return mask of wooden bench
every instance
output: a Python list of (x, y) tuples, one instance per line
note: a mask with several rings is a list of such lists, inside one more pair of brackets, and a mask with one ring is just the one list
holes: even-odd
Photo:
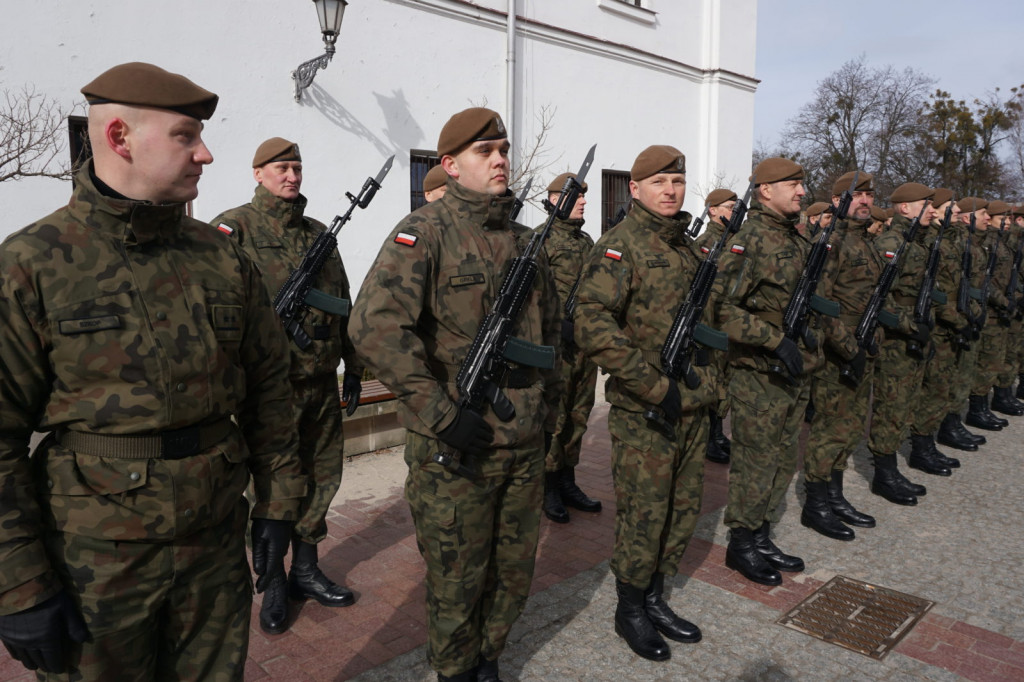
[[(398, 424), (397, 413), (397, 400), (393, 393), (377, 380), (362, 381), (362, 389), (359, 406), (351, 417), (345, 416), (343, 424), (345, 441), (344, 446), (344, 456), (352, 456), (399, 445), (404, 443), (406, 431)], [(347, 404), (343, 399), (342, 403), (343, 409)]]

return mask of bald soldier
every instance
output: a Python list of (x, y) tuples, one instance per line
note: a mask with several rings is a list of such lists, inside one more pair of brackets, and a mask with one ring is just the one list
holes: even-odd
[(429, 203), (433, 202), (441, 198), (446, 193), (448, 175), (440, 164), (431, 167), (424, 177), (422, 186), (425, 202)]
[[(286, 339), (256, 267), (228, 237), (185, 215), (185, 203), (197, 197), (200, 174), (213, 159), (200, 135), (219, 98), (183, 77), (142, 62), (114, 66), (81, 89), (90, 104), (88, 132), (94, 156), (77, 174), (69, 205), (10, 236), (0, 249), (0, 477), (5, 488), (0, 500), (0, 637), (13, 656), (46, 680), (243, 680), (248, 642), (252, 584), (245, 553), (246, 487), (253, 480), (252, 538), (258, 590), (284, 574), (283, 557), (305, 488), (289, 406)], [(33, 430), (47, 434), (30, 459), (29, 440)]]
[[(562, 323), (562, 370), (564, 390), (560, 397), (558, 418), (553, 439), (546, 455), (543, 510), (546, 516), (557, 523), (567, 523), (570, 519), (566, 506), (589, 512), (600, 512), (602, 503), (586, 495), (576, 483), (575, 468), (579, 462), (583, 437), (587, 428), (587, 422), (595, 401), (597, 366), (580, 353), (573, 340), (572, 320), (564, 319)], [(560, 308), (563, 312), (580, 275), (583, 265), (593, 246), (593, 240), (583, 229), (587, 186), (585, 182), (568, 219), (555, 219), (544, 247), (555, 282)], [(552, 210), (567, 179), (576, 175), (564, 172), (549, 183), (546, 209)], [(543, 224), (535, 229), (542, 231)]]
[[(405, 488), (426, 570), (429, 662), (441, 681), (495, 681), (508, 633), (527, 602), (538, 541), (546, 438), (554, 431), (562, 382), (556, 367), (542, 361), (556, 359), (562, 318), (554, 283), (543, 255), (538, 261), (538, 276), (512, 332), (529, 352), (507, 363), (508, 371), (500, 388), (514, 408), (516, 417), (505, 423), (488, 407), (482, 414), (460, 402), (455, 380), (481, 324), (489, 312), (510, 262), (526, 248), (533, 231), (508, 219), (515, 198), (508, 188), (510, 142), (499, 114), (478, 106), (453, 115), (441, 130), (437, 150), (448, 179), (446, 195), (406, 216), (387, 238), (365, 280), (353, 311), (350, 331), (357, 350), (380, 381), (398, 396), (400, 422), (407, 430), (405, 457), (409, 470)], [(433, 457), (441, 452), (449, 454), (474, 475), (469, 479), (442, 466)]]
[[(590, 256), (579, 287), (575, 339), (581, 350), (610, 374), (605, 393), (611, 405), (607, 423), (612, 442), (612, 473), (616, 496), (615, 538), (611, 566), (618, 598), (614, 619), (615, 632), (640, 656), (657, 662), (669, 659), (670, 650), (662, 635), (680, 643), (700, 642), (700, 628), (675, 614), (663, 596), (665, 579), (678, 574), (678, 566), (695, 529), (701, 503), (704, 456), (707, 438), (707, 408), (717, 397), (718, 368), (703, 349), (693, 355), (699, 386), (692, 390), (660, 372), (660, 352), (703, 256), (687, 231), (692, 216), (681, 211), (686, 189), (685, 157), (676, 147), (656, 144), (640, 152), (630, 170), (631, 207), (624, 219), (600, 238)], [(652, 428), (644, 413), (654, 408), (673, 429), (672, 436)]]
[[(341, 607), (355, 603), (352, 592), (328, 579), (319, 567), (317, 545), (327, 537), (326, 515), (342, 480), (344, 446), (341, 399), (345, 399), (350, 417), (358, 406), (363, 370), (347, 332), (350, 295), (348, 279), (339, 252), (331, 253), (313, 285), (319, 294), (303, 320), (303, 327), (312, 342), (304, 350), (289, 342), (290, 360), (288, 376), (292, 389), (292, 413), (299, 432), (299, 453), (309, 485), (292, 538), (292, 560), (287, 582), (279, 579), (268, 586), (261, 606), (259, 620), (262, 630), (276, 635), (288, 628), (288, 597), (301, 601), (311, 597), (324, 606)], [(327, 229), (324, 224), (305, 215), (307, 199), (300, 191), (303, 178), (303, 164), (298, 144), (278, 136), (259, 144), (252, 161), (252, 175), (257, 184), (252, 201), (218, 215), (211, 223), (237, 241), (259, 267), (268, 295), (273, 298), (301, 262), (318, 236)], [(339, 398), (337, 369), (344, 359), (343, 397)]]

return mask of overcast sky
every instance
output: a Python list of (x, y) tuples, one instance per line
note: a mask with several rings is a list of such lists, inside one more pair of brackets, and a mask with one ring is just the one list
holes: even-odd
[[(847, 2), (812, 0), (758, 0), (758, 12), (756, 77), (761, 80), (755, 96), (755, 142), (773, 146), (787, 122), (812, 96), (817, 84), (848, 61), (865, 55), (868, 67), (910, 67), (938, 80), (937, 85), (958, 99), (981, 98), (998, 86), (1004, 93), (1024, 82), (1024, 0), (911, 1), (907, 0), (858, 0)], [(841, 17), (834, 11), (839, 8), (848, 8)]]

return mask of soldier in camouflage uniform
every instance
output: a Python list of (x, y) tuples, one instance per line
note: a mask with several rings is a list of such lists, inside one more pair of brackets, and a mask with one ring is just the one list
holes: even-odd
[[(720, 369), (723, 373), (722, 379), (719, 383), (719, 397), (716, 405), (709, 409), (709, 422), (710, 430), (706, 458), (712, 462), (728, 464), (731, 450), (730, 442), (723, 432), (723, 421), (729, 410), (728, 395), (728, 364), (726, 355), (722, 354), (717, 357), (721, 360)], [(709, 193), (704, 202), (708, 212), (708, 219), (704, 229), (695, 241), (703, 254), (709, 253), (714, 244), (721, 236), (729, 220), (738, 198), (733, 190), (718, 188)]]
[(771, 540), (770, 528), (781, 519), (780, 507), (797, 465), (797, 442), (809, 395), (811, 374), (821, 363), (820, 351), (815, 352), (786, 337), (782, 331), (782, 317), (799, 279), (812, 244), (797, 228), (805, 174), (801, 165), (784, 158), (768, 158), (757, 165), (753, 176), (757, 181), (747, 219), (722, 256), (714, 290), (719, 302), (716, 319), (731, 341), (729, 394), (732, 413), (732, 449), (728, 501), (723, 522), (730, 528), (726, 564), (750, 580), (765, 585), (781, 585), (780, 571), (803, 571), (804, 563), (801, 558), (783, 553)]
[[(288, 628), (288, 596), (301, 601), (309, 597), (326, 606), (348, 606), (355, 602), (350, 590), (331, 582), (319, 568), (317, 546), (327, 535), (326, 515), (341, 482), (343, 463), (342, 407), (339, 396), (337, 370), (340, 361), (344, 359), (343, 397), (350, 417), (358, 405), (363, 370), (346, 331), (350, 297), (349, 283), (338, 251), (328, 257), (315, 284), (317, 295), (302, 323), (311, 341), (306, 350), (291, 342), (289, 378), (292, 388), (292, 408), (299, 435), (299, 453), (309, 484), (292, 540), (292, 565), (287, 580), (277, 580), (266, 589), (260, 612), (260, 626), (264, 631), (277, 634)], [(252, 166), (257, 185), (251, 202), (218, 215), (211, 224), (236, 239), (260, 270), (269, 296), (273, 297), (300, 264), (319, 234), (326, 230), (326, 225), (303, 215), (308, 200), (301, 193), (302, 163), (298, 145), (279, 136), (265, 141), (256, 150)]]
[[(701, 629), (676, 615), (664, 599), (664, 578), (674, 576), (694, 530), (700, 509), (707, 430), (707, 408), (717, 396), (718, 369), (703, 349), (695, 354), (695, 370), (701, 384), (692, 391), (661, 373), (660, 351), (703, 255), (686, 231), (692, 216), (680, 211), (685, 197), (685, 156), (672, 146), (656, 145), (641, 151), (630, 170), (631, 209), (623, 220), (599, 239), (585, 267), (578, 291), (575, 338), (581, 350), (610, 374), (605, 393), (611, 405), (608, 422), (612, 443), (612, 466), (617, 508), (611, 569), (616, 579), (618, 602), (614, 618), (615, 630), (636, 654), (651, 660), (667, 660), (671, 653), (661, 634), (681, 643), (700, 641)], [(644, 414), (653, 407), (675, 431), (672, 438), (651, 427)]]
[[(183, 77), (141, 62), (114, 66), (82, 89), (89, 102), (89, 135), (95, 155), (76, 176), (70, 205), (10, 236), (0, 249), (0, 442), (3, 486), (0, 541), (0, 636), (13, 656), (44, 679), (102, 680), (129, 679), (242, 680), (247, 652), (252, 583), (245, 555), (246, 502), (243, 495), (252, 475), (255, 493), (252, 528), (258, 587), (284, 572), (283, 557), (306, 484), (298, 463), (295, 427), (289, 416), (286, 339), (255, 266), (228, 237), (185, 215), (185, 203), (196, 197), (201, 168), (213, 160), (201, 138), (202, 122), (213, 114), (218, 98)], [(28, 445), (33, 430), (47, 434), (30, 458)]]
[[(1008, 346), (1008, 361), (1012, 366), (1016, 366), (1018, 384), (1015, 395), (1017, 399), (1024, 400), (1024, 295), (1024, 258), (1019, 265), (1019, 280), (1021, 284), (1018, 290), (1017, 310), (1015, 316), (1015, 337)], [(1016, 232), (1017, 244), (1024, 242), (1024, 204), (1013, 207), (1012, 213)]]
[(1013, 231), (1012, 205), (999, 200), (988, 203), (987, 210), (990, 217), (989, 248), (997, 248), (997, 263), (991, 282), (989, 301), (991, 308), (986, 328), (982, 336), (982, 344), (979, 373), (987, 378), (991, 377), (993, 397), (990, 405), (993, 411), (1013, 416), (1024, 416), (1024, 406), (1014, 398), (1012, 385), (1016, 374), (1015, 363), (1009, 362), (1007, 351), (1016, 339), (1014, 325), (1016, 315), (1015, 300), (1012, 307), (1007, 293), (1014, 264), (1016, 241)]
[[(449, 179), (445, 196), (414, 211), (399, 223), (382, 247), (363, 284), (351, 318), (350, 331), (355, 346), (377, 378), (399, 398), (399, 421), (408, 431), (404, 458), (409, 468), (406, 489), (420, 549), (427, 566), (428, 658), (440, 680), (497, 680), (498, 664), (510, 629), (527, 601), (538, 540), (546, 438), (554, 431), (561, 380), (556, 364), (561, 315), (551, 274), (541, 256), (537, 279), (512, 333), (531, 344), (529, 353), (517, 362), (509, 360), (510, 371), (501, 389), (515, 408), (515, 419), (502, 423), (490, 408), (482, 414), (460, 403), (455, 381), (482, 321), (491, 308), (509, 262), (525, 248), (533, 232), (508, 220), (514, 197), (507, 189), (509, 141), (500, 116), (486, 108), (471, 108), (453, 116), (441, 131), (437, 151)], [(475, 478), (462, 477), (432, 459), (439, 452), (451, 453), (476, 472)]]
[[(570, 319), (562, 319), (562, 374), (565, 388), (560, 397), (557, 425), (545, 462), (544, 513), (550, 520), (566, 524), (570, 519), (566, 506), (589, 512), (600, 512), (602, 502), (590, 498), (576, 484), (574, 470), (579, 461), (583, 436), (587, 428), (587, 422), (595, 401), (597, 366), (580, 353), (573, 340), (573, 326)], [(594, 244), (592, 239), (583, 229), (587, 184), (583, 183), (583, 188), (567, 221), (555, 218), (544, 248), (555, 281), (561, 311), (565, 310), (566, 304), (579, 277), (584, 263)], [(567, 179), (576, 175), (564, 172), (549, 184), (546, 208), (551, 211)]]
[(820, 230), (825, 229), (831, 222), (832, 218), (831, 203), (820, 201), (811, 204), (804, 213), (806, 220), (805, 230), (808, 237), (812, 239), (816, 237)]

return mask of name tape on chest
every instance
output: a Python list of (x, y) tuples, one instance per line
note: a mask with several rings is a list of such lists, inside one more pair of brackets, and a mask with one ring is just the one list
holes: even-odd
[(418, 238), (417, 236), (403, 232), (399, 232), (396, 236), (394, 240), (395, 243), (411, 247), (416, 245)]
[(622, 257), (622, 253), (619, 251), (610, 248), (606, 250), (604, 256), (613, 260), (617, 261), (621, 261)]
[(234, 233), (234, 228), (224, 223), (222, 223), (217, 226), (218, 230), (225, 234), (230, 235)]

